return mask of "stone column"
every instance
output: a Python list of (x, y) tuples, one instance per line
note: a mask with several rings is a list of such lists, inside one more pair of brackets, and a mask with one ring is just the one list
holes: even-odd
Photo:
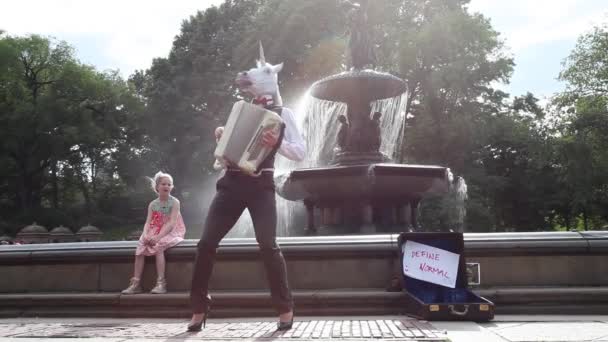
[(412, 200), (410, 203), (410, 207), (411, 227), (414, 231), (418, 231), (420, 227), (419, 227), (417, 218), (419, 205), (420, 200), (416, 199), (417, 200)]
[(312, 232), (316, 231), (314, 216), (314, 205), (313, 203), (309, 201), (305, 201), (304, 203), (307, 211), (307, 222), (306, 231), (308, 232)]
[(371, 205), (372, 204), (364, 204), (363, 208), (362, 209), (362, 219), (361, 233), (364, 234), (373, 234), (377, 233), (376, 227), (374, 226), (373, 221), (373, 209)]

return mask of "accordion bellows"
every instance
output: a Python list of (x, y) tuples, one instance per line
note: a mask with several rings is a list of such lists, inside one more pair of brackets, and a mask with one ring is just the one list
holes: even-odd
[(260, 165), (272, 151), (272, 147), (267, 147), (263, 145), (262, 136), (265, 131), (270, 130), (280, 131), (283, 121), (279, 115), (260, 106), (254, 105), (242, 100), (235, 103), (230, 114), (222, 135), (218, 143), (214, 153), (215, 158), (224, 168), (228, 165), (239, 168), (245, 172), (250, 174), (254, 174)]

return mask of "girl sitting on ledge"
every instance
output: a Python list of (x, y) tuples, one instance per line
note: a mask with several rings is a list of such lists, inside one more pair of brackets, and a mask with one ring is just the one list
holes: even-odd
[(142, 292), (141, 283), (141, 277), (144, 266), (145, 256), (156, 256), (157, 282), (151, 293), (156, 294), (166, 293), (165, 266), (166, 265), (164, 251), (169, 248), (174, 246), (183, 240), (185, 233), (185, 226), (180, 211), (180, 203), (177, 198), (170, 195), (173, 188), (173, 179), (171, 175), (162, 172), (158, 172), (151, 181), (153, 190), (158, 194), (158, 198), (154, 200), (149, 204), (147, 218), (135, 254), (134, 272), (128, 288), (122, 291), (122, 294), (134, 294)]

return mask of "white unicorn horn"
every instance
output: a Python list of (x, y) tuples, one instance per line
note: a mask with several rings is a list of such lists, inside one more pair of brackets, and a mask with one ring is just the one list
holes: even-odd
[(260, 58), (259, 60), (262, 65), (264, 65), (266, 63), (265, 59), (264, 52), (261, 40), (259, 42), (259, 50)]

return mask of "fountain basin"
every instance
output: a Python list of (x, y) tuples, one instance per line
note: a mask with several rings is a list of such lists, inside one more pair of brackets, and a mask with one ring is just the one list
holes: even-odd
[(359, 202), (385, 200), (390, 200), (396, 202), (407, 202), (413, 200), (419, 200), (430, 195), (440, 195), (448, 192), (450, 183), (449, 178), (450, 171), (446, 167), (423, 165), (393, 164), (378, 163), (367, 165), (356, 165), (297, 169), (291, 172), (288, 179), (278, 186), (277, 193), (285, 199), (295, 201), (299, 200), (310, 201), (316, 203), (330, 201), (344, 201), (349, 198)]
[(437, 166), (377, 163), (366, 165), (353, 165), (300, 169), (295, 170), (277, 182), (277, 193), (287, 200), (304, 202), (307, 212), (307, 222), (306, 229), (309, 234), (327, 235), (356, 234), (360, 233), (367, 234), (418, 229), (417, 214), (419, 203), (424, 197), (448, 193), (450, 186), (450, 172), (448, 168)]
[(394, 97), (403, 94), (407, 88), (406, 84), (402, 79), (387, 73), (378, 72), (373, 70), (354, 70), (330, 76), (320, 80), (313, 84), (310, 91), (313, 97), (324, 100), (348, 103), (355, 101), (367, 103), (372, 101)]

